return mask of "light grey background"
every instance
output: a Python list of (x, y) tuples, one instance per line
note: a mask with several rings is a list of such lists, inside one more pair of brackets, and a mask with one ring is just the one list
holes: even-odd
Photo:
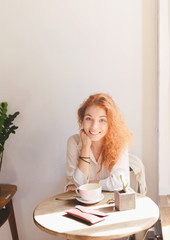
[[(0, 82), (0, 101), (7, 101), (9, 105), (9, 112), (20, 111), (20, 115), (15, 122), (19, 127), (16, 134), (10, 137), (5, 147), (4, 160), (0, 177), (0, 183), (9, 183), (18, 185), (18, 190), (14, 198), (14, 204), (19, 235), (22, 240), (36, 240), (59, 239), (43, 232), (34, 225), (33, 218), (33, 210), (44, 199), (63, 191), (65, 183), (66, 143), (68, 136), (78, 132), (77, 115), (77, 110), (81, 102), (91, 94), (98, 92), (105, 92), (111, 95), (121, 110), (127, 123), (134, 135), (134, 145), (129, 150), (140, 157), (145, 164), (148, 189), (148, 194), (155, 202), (157, 198), (157, 84), (155, 67), (155, 43), (149, 41), (155, 40), (154, 17), (154, 1), (150, 1), (150, 5), (145, 4), (140, 0), (88, 0), (84, 1), (80, 0), (41, 0), (17, 1), (8, 0), (1, 1), (0, 14)], [(0, 230), (0, 235), (5, 240), (11, 240), (8, 224), (5, 224)]]

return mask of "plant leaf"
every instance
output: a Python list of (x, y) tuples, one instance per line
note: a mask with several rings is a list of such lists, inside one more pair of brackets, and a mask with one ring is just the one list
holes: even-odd
[(4, 147), (5, 142), (9, 137), (10, 133), (15, 134), (15, 132), (18, 127), (13, 124), (14, 119), (18, 116), (19, 112), (14, 112), (16, 113), (7, 115), (7, 110), (8, 104), (7, 102), (3, 102), (1, 103), (0, 104), (0, 172), (1, 170), (3, 157)]
[(7, 108), (8, 104), (6, 102), (2, 102), (0, 105), (0, 134), (1, 132), (6, 118)]

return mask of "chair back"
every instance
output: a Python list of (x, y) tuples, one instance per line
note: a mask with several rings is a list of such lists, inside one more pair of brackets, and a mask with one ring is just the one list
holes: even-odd
[(138, 193), (140, 193), (144, 195), (146, 194), (147, 190), (145, 175), (145, 170), (144, 165), (140, 158), (130, 153), (129, 154), (129, 158), (130, 176), (130, 185), (133, 190)]

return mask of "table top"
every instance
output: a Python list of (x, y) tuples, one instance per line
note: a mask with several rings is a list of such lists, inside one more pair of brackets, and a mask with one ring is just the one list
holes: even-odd
[(2, 209), (12, 198), (16, 192), (17, 191), (17, 187), (16, 185), (6, 184), (0, 184), (0, 209)]
[[(91, 205), (85, 205), (77, 201), (74, 196), (76, 194), (73, 192), (69, 192), (67, 193), (63, 193), (49, 198), (41, 203), (35, 208), (33, 216), (35, 224), (42, 230), (52, 234), (66, 239), (83, 240), (103, 240), (114, 239), (124, 237), (144, 230), (150, 227), (158, 220), (159, 216), (159, 209), (157, 205), (148, 197), (142, 196), (137, 195), (136, 202), (136, 208), (131, 210), (123, 211), (115, 211), (114, 203), (110, 204), (107, 203), (108, 199), (114, 198), (113, 192), (103, 192), (104, 198), (101, 202)], [(108, 214), (105, 220), (93, 225), (89, 225), (83, 222), (69, 217), (65, 212), (67, 210), (75, 207), (75, 205), (82, 205), (93, 209), (97, 209), (103, 212)]]

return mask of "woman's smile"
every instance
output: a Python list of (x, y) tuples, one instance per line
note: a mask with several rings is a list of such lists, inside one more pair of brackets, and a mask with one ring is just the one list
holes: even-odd
[(102, 132), (98, 132), (88, 131), (93, 135), (97, 135), (101, 133)]

